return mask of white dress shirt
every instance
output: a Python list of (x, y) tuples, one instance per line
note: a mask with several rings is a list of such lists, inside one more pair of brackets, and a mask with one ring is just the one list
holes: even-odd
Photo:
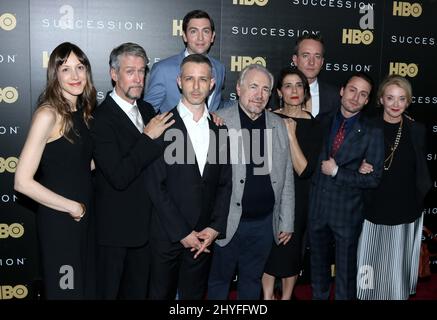
[(114, 88), (113, 90), (110, 94), (110, 95), (116, 103), (126, 114), (132, 122), (137, 128), (141, 133), (143, 132), (144, 124), (143, 120), (138, 108), (136, 101), (133, 105), (129, 103), (117, 95), (117, 94)]
[(193, 120), (193, 113), (180, 101), (177, 107), (179, 114), (182, 119), (187, 130), (188, 134), (193, 146), (198, 165), (199, 170), (202, 177), (207, 158), (209, 146), (209, 125), (208, 120), (210, 117), (206, 107), (204, 107), (204, 111), (202, 116), (197, 122)]
[(317, 79), (312, 83), (310, 84), (311, 102), (311, 114), (314, 116), (312, 117), (316, 117), (320, 111), (320, 106), (319, 91), (319, 87)]

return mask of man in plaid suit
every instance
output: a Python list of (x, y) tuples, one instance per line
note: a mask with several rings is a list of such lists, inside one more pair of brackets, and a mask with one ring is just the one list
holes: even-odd
[[(311, 272), (313, 299), (328, 299), (330, 291), (330, 246), (335, 240), (335, 263), (336, 267), (335, 294), (336, 299), (356, 299), (357, 246), (363, 220), (363, 209), (362, 194), (365, 188), (375, 188), (381, 179), (383, 166), (384, 148), (383, 132), (375, 126), (371, 120), (362, 115), (361, 111), (368, 102), (372, 87), (372, 80), (365, 73), (358, 73), (351, 76), (340, 91), (341, 105), (337, 111), (320, 119), (324, 130), (324, 141), (319, 159), (320, 165), (313, 177), (310, 194), (309, 225), (309, 233), (311, 249)], [(359, 167), (364, 159), (373, 166), (373, 172), (364, 175), (359, 172)]]

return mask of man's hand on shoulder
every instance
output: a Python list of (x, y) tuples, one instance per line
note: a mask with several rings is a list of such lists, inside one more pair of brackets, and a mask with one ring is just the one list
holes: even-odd
[(166, 113), (156, 115), (154, 118), (152, 118), (144, 128), (143, 131), (144, 134), (148, 135), (151, 139), (155, 139), (159, 137), (163, 132), (175, 122), (174, 118), (170, 121), (169, 121), (173, 114), (168, 112), (164, 112)]

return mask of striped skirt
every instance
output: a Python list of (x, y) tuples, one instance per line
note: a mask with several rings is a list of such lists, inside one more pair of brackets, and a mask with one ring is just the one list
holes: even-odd
[(357, 256), (358, 256), (357, 267), (358, 267), (357, 280), (357, 298), (363, 300), (407, 300), (411, 294), (415, 294), (418, 276), (418, 270), (423, 221), (423, 215), (412, 223), (390, 226), (392, 225), (384, 225), (374, 224), (367, 220), (364, 221), (362, 232), (359, 241)]

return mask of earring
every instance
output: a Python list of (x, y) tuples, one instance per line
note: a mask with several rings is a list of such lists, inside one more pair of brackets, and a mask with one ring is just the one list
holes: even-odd
[(281, 96), (283, 95), (279, 96), (279, 108), (282, 109), (283, 107), (283, 96)]

